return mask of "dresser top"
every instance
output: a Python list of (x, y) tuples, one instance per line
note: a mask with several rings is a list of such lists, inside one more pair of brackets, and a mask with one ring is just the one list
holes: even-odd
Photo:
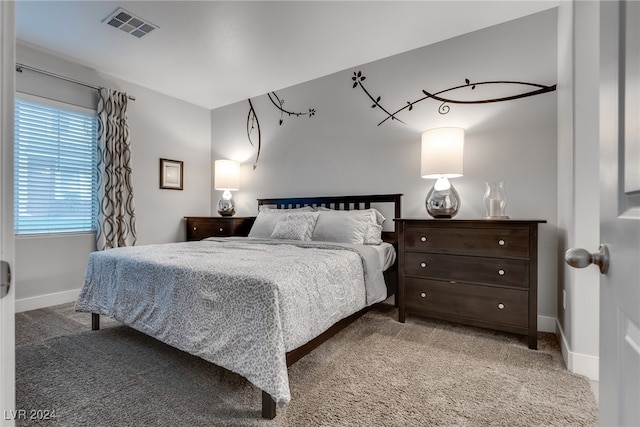
[(489, 218), (467, 219), (434, 218), (394, 218), (394, 221), (399, 222), (413, 221), (414, 222), (439, 223), (466, 224), (487, 224), (496, 223), (500, 224), (509, 223), (546, 223), (546, 220), (538, 219), (495, 219)]
[(231, 220), (235, 219), (237, 220), (254, 219), (257, 217), (253, 216), (187, 216), (183, 217), (186, 219), (205, 220), (221, 220), (219, 219), (227, 220)]

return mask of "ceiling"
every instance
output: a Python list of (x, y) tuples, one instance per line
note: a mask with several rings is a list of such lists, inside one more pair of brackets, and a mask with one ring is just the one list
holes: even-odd
[[(16, 4), (16, 34), (18, 40), (36, 45), (102, 72), (209, 109), (220, 107), (430, 44), (557, 6), (559, 0), (467, 1), (227, 1), (35, 1), (19, 0)], [(101, 22), (119, 7), (159, 27), (141, 39)]]

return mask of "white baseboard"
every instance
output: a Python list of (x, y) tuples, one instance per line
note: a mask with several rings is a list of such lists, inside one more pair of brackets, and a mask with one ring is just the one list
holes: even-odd
[(539, 315), (537, 321), (538, 322), (537, 327), (538, 331), (552, 333), (556, 333), (556, 318), (552, 317), (544, 316)]
[(81, 289), (72, 290), (26, 298), (20, 299), (16, 299), (15, 304), (15, 312), (18, 313), (52, 306), (76, 301)]
[(599, 381), (599, 357), (595, 356), (572, 352), (569, 348), (565, 335), (559, 323), (556, 323), (556, 333), (560, 338), (561, 348), (562, 354), (568, 370), (574, 373), (585, 376), (593, 381)]

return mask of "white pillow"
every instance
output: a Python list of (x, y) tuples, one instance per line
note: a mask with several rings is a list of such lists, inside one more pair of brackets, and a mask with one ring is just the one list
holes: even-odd
[(375, 218), (375, 222), (379, 225), (380, 225), (381, 227), (386, 219), (377, 209), (370, 208), (372, 209), (367, 209), (367, 211), (371, 211), (373, 214)]
[(325, 241), (339, 243), (363, 244), (366, 230), (368, 225), (371, 221), (371, 213), (363, 210), (344, 211), (328, 210), (323, 210), (319, 211), (319, 216), (313, 233), (312, 240), (317, 241)]
[[(335, 210), (323, 207), (319, 207), (319, 211), (324, 212), (332, 212), (337, 216), (341, 215), (352, 216), (359, 218), (367, 224), (362, 234), (362, 241), (360, 241), (360, 227), (352, 230), (347, 230), (347, 236), (351, 233), (350, 237), (345, 237), (347, 241), (327, 240), (332, 242), (363, 244), (372, 245), (378, 245), (382, 243), (382, 225), (386, 218), (376, 209), (351, 210), (347, 211), (341, 210)], [(320, 237), (335, 239), (336, 237), (332, 235), (324, 229), (327, 225), (326, 221), (323, 221), (323, 228), (318, 234), (324, 234)], [(313, 240), (320, 240), (314, 233)], [(338, 230), (335, 232), (344, 233), (346, 230)], [(346, 223), (341, 226), (349, 228)]]
[(364, 237), (364, 245), (379, 245), (383, 243), (382, 234), (383, 228), (381, 225), (368, 223)]
[(277, 222), (286, 220), (287, 216), (290, 212), (312, 212), (314, 209), (310, 207), (302, 207), (304, 208), (288, 209), (284, 209), (262, 208), (259, 212), (253, 225), (248, 235), (249, 237), (270, 238), (275, 228)]
[(312, 239), (312, 235), (316, 225), (319, 214), (319, 212), (290, 212), (287, 216), (287, 222), (301, 223), (307, 225), (306, 232), (302, 240), (308, 241)]
[(376, 209), (371, 209), (367, 209), (367, 211), (371, 211), (372, 217), (373, 222), (369, 223), (366, 232), (365, 230), (364, 244), (369, 245), (379, 245), (383, 243), (382, 236), (383, 227), (382, 226), (386, 218)]
[(302, 222), (283, 220), (285, 221), (277, 221), (273, 232), (269, 238), (276, 239), (299, 240), (309, 240), (305, 237), (310, 234), (309, 230), (310, 226), (308, 222)]

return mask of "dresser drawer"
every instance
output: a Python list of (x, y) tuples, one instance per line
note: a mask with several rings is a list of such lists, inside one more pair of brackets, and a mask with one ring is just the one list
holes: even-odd
[(186, 217), (186, 241), (200, 240), (209, 237), (247, 236), (254, 221), (255, 217), (236, 217), (232, 218), (212, 217)]
[(407, 226), (404, 236), (405, 250), (412, 250), (443, 253), (453, 253), (463, 255), (496, 256), (529, 257), (529, 232), (527, 228), (467, 228), (451, 226), (446, 227), (430, 226), (415, 227)]
[(188, 222), (187, 235), (187, 240), (201, 240), (207, 237), (227, 237), (232, 236), (233, 226), (232, 222), (224, 222), (200, 220), (193, 220)]
[(441, 315), (445, 317), (449, 316), (526, 328), (528, 324), (528, 295), (527, 291), (466, 284), (462, 283), (453, 283), (427, 279), (405, 278), (405, 310), (410, 313), (427, 316), (437, 317)]
[(461, 281), (527, 288), (529, 287), (529, 264), (528, 260), (495, 258), (459, 255), (446, 255), (416, 252), (405, 252), (404, 271), (406, 275), (451, 281)]

